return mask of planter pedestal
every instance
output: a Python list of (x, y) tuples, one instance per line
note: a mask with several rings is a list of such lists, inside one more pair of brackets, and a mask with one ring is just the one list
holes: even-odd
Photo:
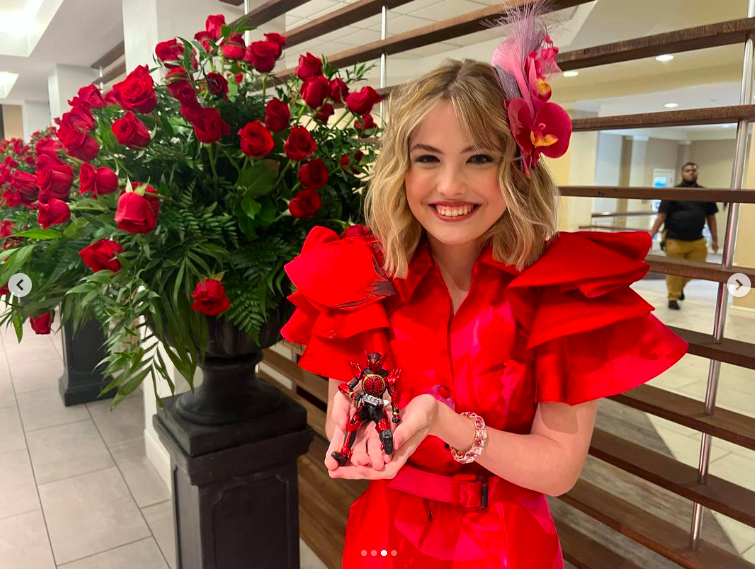
[[(106, 366), (97, 367), (97, 363), (107, 356), (107, 350), (103, 345), (106, 338), (99, 322), (95, 319), (91, 319), (83, 325), (76, 336), (73, 335), (73, 325), (70, 321), (63, 324), (63, 346), (64, 370), (63, 374), (59, 379), (59, 390), (65, 406), (69, 406), (98, 400), (98, 396), (104, 387), (110, 382), (110, 378), (103, 377), (102, 372)], [(117, 391), (113, 390), (100, 399), (111, 399)]]
[(305, 408), (287, 397), (282, 397), (277, 407), (264, 415), (241, 422), (215, 426), (199, 424), (185, 420), (175, 407), (178, 396), (165, 399), (166, 411), (161, 410), (152, 418), (155, 429), (171, 457), (174, 516), (176, 527), (177, 565), (179, 569), (299, 569), (299, 542), (297, 457), (306, 453), (313, 438), (313, 430), (307, 426)]

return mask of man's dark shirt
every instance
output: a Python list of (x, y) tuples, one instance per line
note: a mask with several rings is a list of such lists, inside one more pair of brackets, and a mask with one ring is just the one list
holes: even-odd
[[(699, 240), (703, 237), (702, 231), (706, 221), (707, 216), (714, 214), (719, 211), (715, 202), (697, 202), (662, 200), (658, 212), (666, 214), (665, 227), (667, 239), (675, 239), (687, 241)], [(690, 184), (684, 181), (675, 187), (692, 187), (703, 188), (695, 182)]]

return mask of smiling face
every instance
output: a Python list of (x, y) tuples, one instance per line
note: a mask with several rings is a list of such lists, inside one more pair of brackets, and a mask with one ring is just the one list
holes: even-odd
[(502, 155), (494, 149), (473, 148), (473, 143), (464, 136), (457, 120), (452, 104), (447, 101), (440, 101), (426, 116), (409, 141), (410, 157), (410, 166), (405, 178), (406, 195), (409, 207), (414, 216), (427, 232), (429, 238), (448, 246), (457, 246), (479, 241), (485, 233), (502, 215), (506, 209), (498, 178), (498, 170)]

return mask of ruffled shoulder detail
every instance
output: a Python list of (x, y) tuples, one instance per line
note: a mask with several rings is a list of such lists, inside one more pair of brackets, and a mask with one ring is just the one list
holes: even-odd
[(517, 320), (528, 334), (527, 348), (534, 353), (538, 401), (560, 401), (572, 404), (624, 392), (652, 379), (670, 367), (687, 352), (688, 344), (650, 314), (655, 308), (629, 287), (648, 273), (649, 265), (643, 260), (651, 245), (651, 237), (645, 232), (608, 233), (604, 232), (564, 232), (557, 235), (539, 260), (525, 270), (508, 285), (507, 299)]
[(364, 351), (386, 353), (390, 361), (386, 331), (389, 321), (382, 301), (398, 293), (381, 269), (380, 254), (376, 239), (365, 232), (351, 232), (357, 236), (343, 238), (328, 228), (316, 226), (308, 234), (300, 255), (285, 266), (286, 273), (298, 290), (287, 298), (296, 306), (296, 311), (280, 332), (289, 341), (307, 346), (298, 364), (312, 373), (346, 381), (352, 377), (348, 364), (349, 359), (361, 362), (364, 358)]

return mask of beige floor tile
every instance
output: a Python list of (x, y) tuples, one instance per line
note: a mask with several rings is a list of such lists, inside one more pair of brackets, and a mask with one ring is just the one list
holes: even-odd
[(77, 561), (59, 566), (59, 569), (167, 569), (168, 567), (154, 539), (152, 537), (130, 544)]
[[(755, 417), (755, 393), (750, 393), (732, 389), (723, 378), (719, 383), (716, 398), (716, 406), (747, 415), (751, 417)], [(701, 380), (684, 387), (679, 388), (678, 392), (684, 395), (693, 397), (699, 401), (704, 401), (708, 382)]]
[(62, 361), (61, 354), (56, 350), (54, 345), (49, 337), (41, 337), (25, 336), (19, 345), (15, 340), (5, 341), (5, 355), (12, 371), (16, 365), (30, 362), (53, 361)]
[(714, 515), (732, 542), (738, 553), (742, 554), (755, 544), (755, 529), (714, 511)]
[(753, 564), (755, 564), (755, 546), (751, 546), (743, 555), (743, 559)]
[(44, 484), (65, 478), (114, 466), (112, 458), (91, 419), (80, 422), (37, 430), (27, 434), (29, 450), (38, 484)]
[(47, 388), (57, 388), (59, 379), (64, 371), (63, 360), (57, 359), (58, 360), (36, 361), (36, 360), (13, 364), (11, 368), (11, 375), (16, 394)]
[(18, 395), (18, 405), (24, 428), (27, 433), (38, 429), (71, 423), (91, 418), (85, 405), (80, 405), (65, 407), (57, 387), (22, 393)]
[(15, 450), (26, 449), (26, 443), (17, 407), (8, 407), (0, 408), (0, 453)]
[(145, 518), (163, 554), (167, 560), (171, 569), (176, 569), (176, 553), (175, 530), (173, 515), (173, 505), (171, 500), (170, 500), (141, 509)]
[(314, 552), (304, 541), (300, 539), (300, 569), (327, 569), (327, 567), (317, 556)]
[[(718, 448), (725, 451), (734, 453), (749, 459), (755, 461), (755, 451), (725, 440), (713, 437), (713, 448)], [(754, 477), (755, 473), (753, 473)]]
[(56, 569), (46, 530), (41, 510), (38, 510), (17, 516), (0, 520), (0, 566), (4, 569)]
[(56, 562), (60, 565), (83, 558), (149, 537), (150, 532), (118, 469), (114, 467), (38, 486)]
[(755, 461), (733, 453), (729, 454), (711, 464), (710, 467), (710, 473), (746, 488), (755, 491)]
[(142, 439), (144, 428), (144, 414), (143, 393), (133, 393), (125, 399), (112, 412), (110, 409), (111, 401), (102, 401), (86, 404), (106, 444), (112, 446)]
[(113, 446), (110, 450), (114, 459), (133, 495), (139, 507), (143, 507), (162, 502), (171, 498), (171, 493), (154, 467), (147, 457), (143, 439)]
[(38, 497), (36, 484), (29, 459), (28, 453), (26, 449), (0, 453), (0, 519), (6, 518), (39, 509), (41, 508)]
[[(688, 436), (680, 434), (675, 431), (662, 428), (657, 428), (658, 433), (674, 456), (678, 461), (696, 468), (698, 466), (700, 449), (700, 441)], [(723, 458), (728, 452), (714, 446), (711, 450), (710, 462)]]
[(13, 386), (10, 376), (4, 376), (0, 375), (0, 408), (5, 407), (16, 406), (16, 401)]
[(663, 429), (675, 432), (683, 436), (693, 438), (699, 436), (700, 432), (657, 416), (647, 414), (648, 419), (656, 429)]

